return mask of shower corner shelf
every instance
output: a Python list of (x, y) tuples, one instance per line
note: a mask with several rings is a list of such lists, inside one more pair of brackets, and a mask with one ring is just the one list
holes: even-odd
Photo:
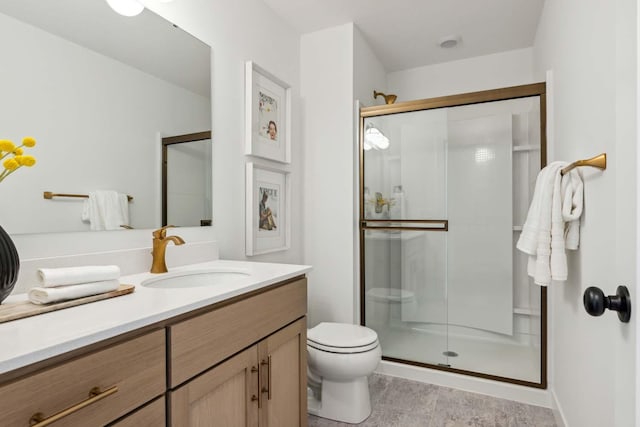
[(514, 307), (513, 310), (514, 314), (525, 315), (537, 317), (539, 317), (541, 314), (540, 310), (524, 307)]

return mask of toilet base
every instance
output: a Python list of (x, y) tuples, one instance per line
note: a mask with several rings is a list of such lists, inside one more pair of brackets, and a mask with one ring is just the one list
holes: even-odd
[(361, 423), (368, 418), (372, 411), (370, 400), (367, 377), (362, 377), (351, 381), (345, 382), (336, 382), (323, 379), (321, 387), (321, 401), (319, 401), (312, 395), (308, 396), (308, 412), (313, 415), (337, 421), (355, 424)]

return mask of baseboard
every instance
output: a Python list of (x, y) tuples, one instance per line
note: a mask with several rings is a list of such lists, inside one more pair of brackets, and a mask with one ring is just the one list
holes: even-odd
[(569, 427), (559, 402), (556, 394), (554, 390), (550, 390), (550, 394), (552, 402), (552, 406), (551, 408), (553, 412), (557, 427)]
[(495, 381), (464, 375), (408, 365), (387, 361), (382, 361), (376, 370), (377, 373), (438, 385), (515, 401), (532, 405), (552, 408), (552, 399), (549, 390), (545, 390)]

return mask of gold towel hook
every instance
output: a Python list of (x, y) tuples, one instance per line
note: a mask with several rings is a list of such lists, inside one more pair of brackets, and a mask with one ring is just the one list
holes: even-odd
[(595, 167), (602, 170), (605, 170), (607, 165), (606, 158), (606, 153), (603, 153), (589, 159), (579, 160), (572, 163), (561, 170), (561, 175), (564, 175), (570, 171), (577, 167), (586, 166)]

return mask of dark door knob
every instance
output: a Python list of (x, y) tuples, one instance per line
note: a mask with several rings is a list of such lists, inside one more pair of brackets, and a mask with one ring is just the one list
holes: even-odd
[(591, 316), (599, 316), (603, 314), (606, 308), (618, 312), (619, 320), (627, 324), (630, 320), (631, 312), (631, 303), (629, 291), (626, 286), (618, 286), (616, 295), (609, 296), (605, 296), (603, 291), (596, 287), (590, 287), (585, 290), (583, 297), (583, 303), (586, 310)]

